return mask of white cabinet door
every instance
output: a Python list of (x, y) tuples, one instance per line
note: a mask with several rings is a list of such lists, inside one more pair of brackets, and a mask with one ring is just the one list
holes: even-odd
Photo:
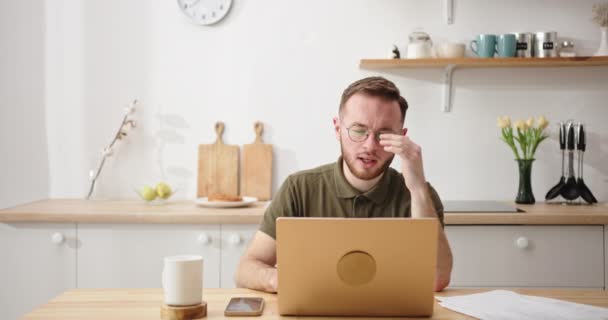
[(207, 288), (218, 288), (220, 284), (219, 276), (220, 252), (219, 225), (210, 225), (112, 224), (79, 224), (77, 229), (79, 241), (78, 260), (78, 280), (77, 284), (79, 288), (160, 288), (163, 263), (163, 258), (167, 256), (187, 254), (194, 254), (203, 256), (203, 286)]
[(221, 288), (235, 288), (236, 286), (233, 279), (240, 258), (245, 251), (258, 228), (258, 224), (241, 224), (237, 225), (221, 225)]
[(68, 224), (0, 223), (0, 318), (9, 320), (16, 319), (40, 305), (46, 303), (52, 298), (63, 292), (76, 287), (76, 241), (75, 224)]
[(454, 256), (454, 265), (451, 286), (460, 287), (561, 287), (602, 288), (604, 284), (604, 226), (496, 226), (447, 226), (446, 231)]

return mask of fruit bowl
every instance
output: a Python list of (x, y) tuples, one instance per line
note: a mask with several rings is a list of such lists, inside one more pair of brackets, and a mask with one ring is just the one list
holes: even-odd
[(164, 204), (176, 193), (177, 189), (172, 188), (170, 185), (164, 182), (160, 182), (155, 185), (144, 185), (138, 188), (135, 188), (135, 191), (138, 196), (147, 203), (156, 205), (160, 205)]

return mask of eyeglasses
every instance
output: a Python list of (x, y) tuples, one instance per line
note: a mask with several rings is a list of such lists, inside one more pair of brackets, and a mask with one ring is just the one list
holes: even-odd
[(380, 141), (380, 135), (385, 134), (396, 134), (389, 130), (384, 130), (376, 132), (373, 131), (364, 126), (359, 125), (355, 124), (348, 127), (346, 127), (349, 137), (352, 141), (357, 142), (362, 142), (366, 140), (371, 135), (373, 135), (375, 140), (378, 142)]

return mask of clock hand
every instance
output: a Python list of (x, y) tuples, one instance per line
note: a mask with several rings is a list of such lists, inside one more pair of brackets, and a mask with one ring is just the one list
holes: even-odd
[(196, 5), (196, 4), (200, 2), (200, 0), (195, 0), (190, 3), (185, 3), (184, 7), (186, 8), (184, 9), (188, 9), (188, 8)]

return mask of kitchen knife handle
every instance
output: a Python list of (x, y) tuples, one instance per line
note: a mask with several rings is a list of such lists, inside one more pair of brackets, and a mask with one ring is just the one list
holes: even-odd
[(572, 150), (574, 150), (575, 144), (574, 137), (575, 139), (574, 125), (571, 123), (568, 124), (567, 137), (567, 149), (571, 151)]
[(560, 148), (561, 150), (565, 150), (566, 146), (566, 124), (562, 122), (560, 122), (559, 125), (559, 138)]
[(579, 124), (578, 131), (578, 137), (577, 146), (577, 150), (580, 150), (584, 152), (586, 148), (586, 139), (585, 135), (584, 126), (581, 124)]

